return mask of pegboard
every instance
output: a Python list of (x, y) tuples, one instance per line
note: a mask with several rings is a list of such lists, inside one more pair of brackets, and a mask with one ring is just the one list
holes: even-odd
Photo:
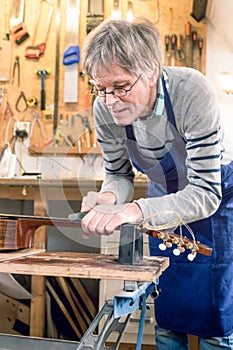
[[(5, 82), (0, 81), (0, 121), (1, 125), (0, 132), (0, 148), (4, 146), (5, 142), (10, 140), (13, 134), (14, 120), (10, 114), (4, 116), (8, 102), (13, 114), (20, 121), (28, 121), (32, 123), (36, 111), (43, 128), (43, 136), (38, 123), (35, 123), (30, 142), (31, 146), (40, 147), (47, 143), (54, 135), (54, 126), (53, 122), (55, 85), (56, 78), (55, 74), (57, 41), (57, 23), (59, 23), (59, 72), (58, 101), (58, 126), (65, 125), (69, 133), (75, 129), (79, 129), (74, 138), (83, 132), (82, 122), (77, 119), (75, 124), (71, 124), (71, 116), (79, 112), (89, 118), (92, 126), (91, 106), (92, 98), (89, 92), (90, 88), (87, 76), (80, 74), (83, 68), (79, 62), (78, 91), (78, 103), (64, 103), (63, 97), (64, 93), (64, 67), (62, 63), (66, 26), (66, 0), (51, 0), (53, 7), (53, 13), (49, 30), (44, 54), (38, 59), (29, 59), (25, 57), (26, 47), (32, 44), (41, 3), (41, 0), (25, 0), (25, 12), (24, 21), (30, 37), (18, 46), (10, 35), (11, 52), (9, 56), (1, 59), (10, 60), (10, 80)], [(205, 20), (198, 23), (191, 17), (192, 7), (192, 0), (134, 0), (132, 2), (134, 16), (146, 16), (156, 24), (160, 32), (164, 50), (165, 46), (164, 41), (165, 36), (174, 33), (178, 36), (182, 35), (185, 39), (185, 23), (189, 21), (192, 29), (197, 31), (198, 35), (205, 41), (202, 56), (202, 72), (205, 73), (205, 61), (206, 25)], [(6, 31), (9, 27), (9, 19), (11, 12), (12, 0), (0, 0), (0, 38), (5, 38)], [(80, 6), (79, 45), (81, 51), (86, 34), (87, 24), (88, 0), (81, 0)], [(46, 112), (40, 111), (41, 78), (34, 71), (43, 69), (51, 71), (44, 79), (46, 96)], [(19, 112), (16, 108), (16, 103), (22, 91), (26, 99), (35, 98), (38, 106), (28, 107), (24, 112), (25, 102), (22, 97), (18, 105)], [(104, 18), (110, 17), (113, 7), (113, 1), (104, 0)], [(125, 0), (118, 0), (122, 18), (126, 18), (129, 2)], [(17, 84), (18, 72), (15, 71), (14, 82), (12, 80), (16, 57), (19, 56), (20, 84)], [(46, 16), (41, 15), (39, 24), (46, 27)], [(44, 31), (40, 30), (36, 37), (44, 38)], [(174, 65), (185, 65), (185, 61), (176, 61)], [(58, 9), (58, 3), (60, 3), (60, 9)], [(2, 91), (6, 92), (1, 96)], [(7, 124), (8, 132), (6, 137)], [(71, 154), (76, 155), (76, 151)]]

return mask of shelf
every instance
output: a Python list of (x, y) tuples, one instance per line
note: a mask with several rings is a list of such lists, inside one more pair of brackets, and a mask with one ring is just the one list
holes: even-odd
[(80, 157), (88, 155), (101, 155), (101, 152), (99, 147), (89, 147), (91, 148), (86, 147), (82, 147), (82, 148), (81, 152), (78, 151), (77, 146), (57, 146), (51, 145), (46, 147), (40, 146), (30, 146), (28, 150), (29, 150), (29, 154), (32, 156), (41, 156), (45, 155), (60, 156), (73, 156)]

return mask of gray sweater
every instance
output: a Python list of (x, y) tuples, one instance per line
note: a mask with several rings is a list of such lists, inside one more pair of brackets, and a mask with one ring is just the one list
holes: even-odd
[[(186, 162), (188, 184), (179, 192), (152, 198), (143, 198), (136, 200), (142, 211), (145, 218), (159, 211), (175, 211), (188, 223), (210, 216), (216, 211), (221, 201), (221, 165), (228, 165), (233, 159), (233, 153), (231, 147), (224, 133), (220, 118), (220, 114), (216, 96), (214, 90), (205, 76), (194, 69), (177, 67), (163, 67), (168, 79), (168, 89), (175, 116), (176, 126), (185, 143), (187, 155)], [(117, 200), (117, 204), (123, 203), (132, 199), (133, 192), (134, 172), (125, 144), (126, 136), (125, 126), (116, 125), (107, 107), (100, 98), (96, 98), (93, 109), (94, 119), (98, 142), (102, 150), (105, 166), (106, 175), (102, 185), (101, 192), (109, 191), (115, 193)], [(150, 167), (159, 161), (171, 146), (173, 137), (164, 106), (160, 100), (160, 106), (156, 103), (152, 115), (145, 120), (136, 119), (133, 125), (138, 151), (144, 158)], [(158, 85), (158, 94), (163, 93), (161, 80)]]

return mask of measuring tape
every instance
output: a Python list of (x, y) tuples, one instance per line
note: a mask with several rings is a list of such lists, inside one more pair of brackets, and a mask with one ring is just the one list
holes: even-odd
[(33, 107), (37, 106), (38, 102), (37, 98), (32, 96), (33, 97), (29, 97), (27, 100), (27, 103), (28, 107)]

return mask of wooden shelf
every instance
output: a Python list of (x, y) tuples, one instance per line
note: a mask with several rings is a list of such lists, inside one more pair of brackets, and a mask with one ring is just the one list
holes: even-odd
[(30, 146), (28, 150), (29, 150), (29, 154), (32, 156), (41, 156), (45, 155), (60, 156), (75, 156), (80, 157), (88, 155), (101, 155), (101, 152), (99, 147), (92, 147), (88, 148), (83, 146), (81, 152), (79, 152), (77, 146), (57, 146), (51, 145), (46, 147), (40, 146)]

